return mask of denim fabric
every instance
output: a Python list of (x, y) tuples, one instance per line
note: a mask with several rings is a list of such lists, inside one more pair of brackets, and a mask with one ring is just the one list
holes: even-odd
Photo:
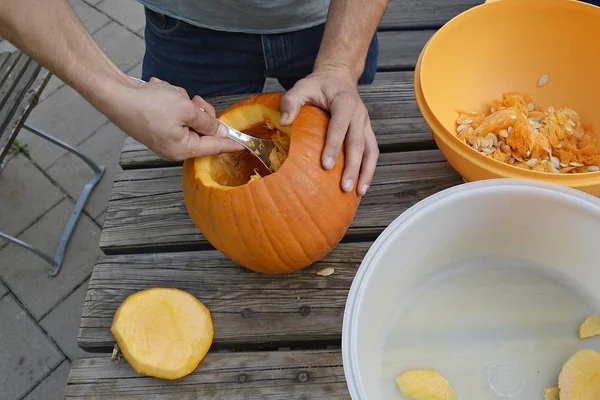
[[(146, 8), (146, 27), (145, 32), (146, 52), (144, 57), (142, 79), (146, 80), (155, 77), (186, 89), (189, 95), (212, 96), (218, 95), (258, 93), (262, 91), (266, 77), (276, 78), (287, 91), (300, 79), (311, 73), (320, 45), (324, 30), (324, 25), (290, 33), (263, 35), (238, 33), (219, 31), (196, 27), (177, 19), (157, 13)], [(372, 83), (377, 69), (378, 49), (377, 36), (374, 36), (370, 46), (364, 72), (358, 84)]]

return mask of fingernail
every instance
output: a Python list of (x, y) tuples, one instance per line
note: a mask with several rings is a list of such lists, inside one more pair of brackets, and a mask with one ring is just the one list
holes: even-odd
[(360, 193), (360, 195), (365, 195), (369, 188), (369, 185), (368, 184), (364, 184), (361, 188)]
[(346, 179), (344, 182), (343, 186), (344, 190), (348, 192), (352, 190), (353, 186), (353, 180), (351, 179)]
[(281, 114), (280, 123), (283, 125), (287, 125), (288, 123), (289, 114), (286, 112), (285, 112)]
[(324, 161), (323, 164), (325, 169), (329, 170), (333, 168), (335, 162), (332, 156), (327, 156)]
[(219, 123), (219, 125), (216, 136), (224, 138), (228, 136), (228, 131), (226, 127), (223, 124)]

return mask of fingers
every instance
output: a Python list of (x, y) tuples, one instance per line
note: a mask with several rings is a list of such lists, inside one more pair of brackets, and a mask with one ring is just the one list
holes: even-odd
[(193, 102), (202, 108), (208, 113), (214, 117), (216, 116), (216, 112), (213, 106), (201, 97), (197, 95), (192, 98)]
[(349, 125), (348, 132), (346, 138), (346, 159), (344, 171), (342, 177), (342, 189), (347, 192), (352, 191), (358, 178), (365, 147), (365, 120), (363, 115), (359, 114), (355, 114)]
[[(322, 157), (322, 163), (324, 168), (328, 170), (334, 167), (350, 125), (351, 119), (358, 117), (354, 115), (356, 110), (350, 97), (342, 95), (333, 100), (332, 105), (330, 110), (331, 116), (327, 133), (325, 146)], [(363, 123), (364, 119), (359, 122)]]
[(364, 196), (369, 188), (376, 168), (379, 152), (377, 141), (370, 122), (370, 120), (367, 116), (365, 123), (364, 133), (365, 141), (365, 147), (362, 162), (360, 176), (357, 187), (357, 191), (360, 196)]
[(310, 96), (310, 85), (306, 85), (301, 81), (300, 81), (283, 96), (280, 102), (280, 109), (282, 113), (281, 116), (280, 123), (285, 126), (291, 125), (298, 115), (301, 109), (307, 102)]
[(187, 146), (189, 151), (190, 156), (194, 157), (212, 155), (243, 150), (243, 146), (240, 145), (232, 140), (213, 136), (200, 136), (193, 132), (190, 132), (190, 139)]
[(183, 118), (183, 122), (189, 127), (201, 135), (216, 136), (223, 138), (227, 136), (227, 129), (212, 115), (207, 112), (201, 110), (195, 101), (182, 106)]

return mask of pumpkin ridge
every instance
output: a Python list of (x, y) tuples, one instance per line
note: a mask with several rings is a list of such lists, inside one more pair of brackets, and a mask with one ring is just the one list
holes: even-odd
[[(307, 263), (311, 264), (311, 258), (307, 255), (303, 245), (289, 225), (285, 217), (283, 216), (279, 207), (275, 207), (277, 211), (277, 213), (281, 219), (283, 224), (291, 235), (293, 237), (305, 258)], [(275, 185), (269, 185), (269, 189), (266, 192), (270, 199), (276, 204), (278, 203), (273, 197), (271, 190), (271, 186), (276, 186), (276, 189), (273, 191), (277, 190), (281, 193), (280, 189)], [(285, 195), (281, 197), (285, 197)]]
[[(325, 240), (330, 249), (332, 248), (332, 244), (329, 238), (324, 233), (321, 228), (310, 213), (306, 211), (306, 207), (302, 200), (302, 196), (297, 193), (294, 185), (290, 185), (292, 186), (292, 191), (298, 200), (302, 207), (309, 219), (313, 224), (315, 228), (321, 235)], [(293, 164), (296, 168), (296, 170), (303, 174), (307, 179), (311, 179), (301, 168)]]
[[(260, 226), (265, 236), (268, 240), (267, 241), (270, 248), (277, 259), (280, 265), (285, 266), (286, 270), (289, 270), (288, 264), (282, 259), (271, 241), (272, 239), (269, 234), (264, 225), (264, 221), (261, 216), (261, 212), (259, 212), (255, 215), (257, 215), (260, 222)], [(256, 211), (256, 200), (254, 196), (254, 191), (249, 190), (250, 196), (249, 198), (252, 203), (252, 209)]]
[[(253, 252), (246, 245), (245, 241), (241, 238), (240, 231), (241, 231), (240, 226), (237, 221), (236, 214), (237, 209), (234, 205), (232, 196), (228, 196), (230, 201), (231, 215), (232, 220), (234, 225), (234, 232), (236, 232), (236, 243), (241, 243), (245, 253), (251, 258), (254, 263), (260, 264), (260, 261), (256, 259)], [(247, 188), (247, 184), (241, 186)], [(244, 209), (247, 210), (247, 207)]]

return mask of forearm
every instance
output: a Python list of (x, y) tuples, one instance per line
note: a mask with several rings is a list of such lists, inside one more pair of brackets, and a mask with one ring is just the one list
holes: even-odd
[(388, 4), (389, 0), (331, 0), (323, 40), (315, 64), (315, 70), (325, 67), (338, 67), (347, 68), (357, 81), (364, 70), (364, 65), (369, 46)]
[(112, 63), (95, 43), (66, 0), (1, 0), (0, 5), (0, 34), (80, 93), (97, 108), (102, 109), (110, 106), (110, 98), (117, 87), (127, 84), (127, 77)]

